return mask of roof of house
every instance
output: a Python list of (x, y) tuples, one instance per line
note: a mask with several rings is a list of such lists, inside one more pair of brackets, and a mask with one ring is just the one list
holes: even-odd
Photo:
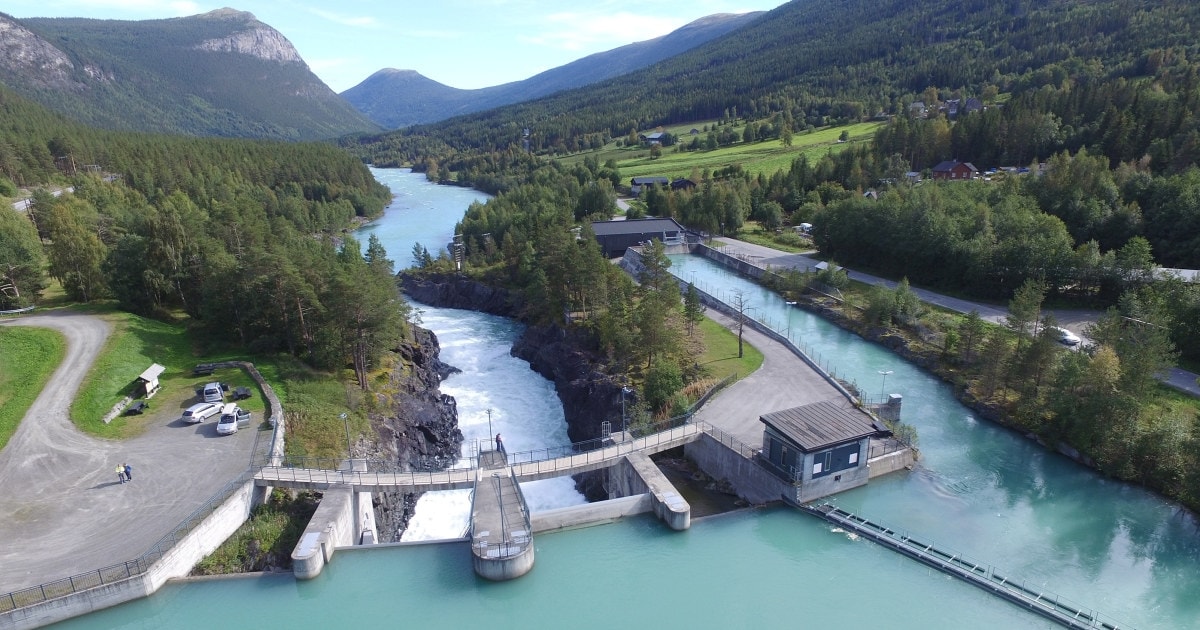
[(156, 379), (165, 371), (165, 367), (156, 363), (154, 363), (141, 374), (138, 378), (146, 382), (150, 382)]
[(598, 236), (607, 236), (623, 234), (660, 234), (664, 232), (672, 232), (683, 231), (684, 228), (673, 219), (669, 218), (649, 218), (645, 219), (614, 221), (592, 222), (593, 232)]
[(666, 177), (634, 177), (630, 180), (632, 185), (640, 185), (651, 184), (664, 185), (668, 184), (670, 180)]
[(648, 140), (655, 140), (662, 139), (666, 133), (663, 132), (655, 132), (647, 134), (643, 134), (643, 137)]
[(793, 442), (806, 452), (813, 452), (835, 445), (856, 440), (875, 434), (877, 430), (869, 415), (843, 400), (830, 400), (805, 405), (760, 416), (760, 420)]
[(947, 172), (953, 170), (957, 165), (961, 164), (968, 168), (971, 172), (977, 172), (978, 170), (971, 162), (959, 162), (956, 160), (950, 160), (948, 161), (944, 161), (940, 163), (933, 168), (933, 172)]

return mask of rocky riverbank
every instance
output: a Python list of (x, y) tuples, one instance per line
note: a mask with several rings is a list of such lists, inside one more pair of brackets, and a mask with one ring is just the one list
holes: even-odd
[[(459, 459), (463, 437), (459, 427), (455, 400), (439, 391), (441, 381), (458, 370), (439, 360), (440, 347), (434, 332), (414, 326), (412, 339), (397, 348), (398, 363), (390, 375), (388, 383), (375, 392), (377, 411), (370, 412), (369, 417), (376, 434), (374, 441), (360, 440), (354, 447), (354, 456), (395, 462), (404, 470), (440, 470), (448, 467)], [(381, 542), (397, 542), (411, 518), (419, 493), (379, 493), (375, 497), (375, 511)]]
[[(600, 438), (602, 423), (607, 420), (615, 427), (620, 424), (621, 383), (607, 372), (605, 363), (586, 335), (553, 325), (529, 325), (511, 349), (512, 355), (529, 362), (531, 368), (555, 384), (556, 392), (563, 406), (569, 439), (574, 443)], [(434, 306), (475, 310), (520, 320), (524, 309), (519, 297), (507, 290), (490, 286), (460, 275), (401, 274), (402, 291), (417, 301)], [(577, 486), (591, 501), (601, 498), (599, 485), (587, 475), (576, 476)]]

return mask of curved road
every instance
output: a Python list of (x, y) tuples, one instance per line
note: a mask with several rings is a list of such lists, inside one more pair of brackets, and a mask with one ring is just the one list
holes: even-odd
[[(793, 254), (726, 237), (716, 239), (725, 246), (720, 249), (729, 254), (746, 259), (761, 266), (796, 268), (804, 270), (811, 269), (820, 261), (803, 254)], [(911, 287), (922, 301), (940, 306), (961, 313), (967, 313), (975, 309), (983, 319), (993, 323), (1003, 323), (1008, 314), (1007, 308), (984, 304), (947, 296), (924, 289)], [(1080, 336), (1083, 341), (1080, 346), (1086, 345), (1089, 341), (1084, 333), (1087, 327), (1096, 321), (1101, 312), (1089, 310), (1046, 309), (1048, 313), (1052, 314), (1061, 326)], [(1158, 378), (1167, 385), (1196, 397), (1200, 397), (1200, 376), (1175, 366)], [(847, 269), (847, 273), (851, 279), (874, 285), (882, 285), (893, 289), (897, 282), (864, 273)]]
[[(193, 426), (178, 422), (179, 409), (151, 409), (146, 432), (137, 437), (120, 441), (99, 439), (79, 432), (68, 418), (69, 406), (110, 333), (111, 325), (97, 317), (63, 310), (3, 321), (0, 325), (38, 326), (57, 330), (66, 337), (66, 355), (0, 455), (0, 581), (0, 594), (90, 571), (135, 558), (181, 522), (225, 484), (247, 469), (257, 430), (243, 430), (232, 436), (216, 436), (214, 420)], [(125, 461), (133, 467), (133, 482), (119, 485), (114, 468)]]

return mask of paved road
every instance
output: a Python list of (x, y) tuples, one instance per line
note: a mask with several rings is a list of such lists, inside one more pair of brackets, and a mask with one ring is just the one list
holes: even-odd
[[(257, 431), (243, 430), (232, 436), (216, 436), (214, 420), (197, 425), (180, 424), (177, 409), (153, 409), (150, 426), (143, 435), (123, 441), (103, 440), (80, 433), (68, 419), (69, 405), (112, 329), (99, 317), (60, 311), (2, 321), (0, 325), (44, 326), (61, 332), (67, 340), (66, 356), (0, 455), (0, 569), (0, 594), (90, 571), (137, 557), (247, 467)], [(132, 464), (134, 481), (119, 485), (114, 470), (121, 462)]]
[[(696, 419), (708, 422), (755, 448), (762, 448), (763, 425), (758, 417), (768, 413), (824, 400), (846, 400), (842, 394), (784, 345), (746, 326), (742, 338), (764, 354), (764, 362), (760, 369), (733, 384), (705, 404), (695, 415)], [(736, 333), (736, 322), (731, 318), (710, 310), (707, 316)]]
[[(730, 255), (740, 255), (763, 266), (811, 269), (820, 261), (803, 254), (793, 254), (730, 238), (723, 237), (718, 240), (725, 245), (722, 249)], [(1003, 323), (1008, 314), (1007, 308), (964, 300), (913, 287), (913, 291), (925, 302), (963, 313), (975, 310), (988, 322)], [(1096, 321), (1100, 315), (1099, 311), (1079, 309), (1047, 309), (1046, 311), (1054, 316), (1060, 326), (1071, 331), (1082, 338), (1081, 347), (1091, 342), (1085, 334), (1087, 327)], [(1161, 375), (1160, 380), (1176, 389), (1186, 392), (1193, 396), (1200, 397), (1200, 375), (1173, 367), (1168, 374)], [(850, 278), (869, 284), (894, 288), (897, 282), (864, 273), (847, 269)]]

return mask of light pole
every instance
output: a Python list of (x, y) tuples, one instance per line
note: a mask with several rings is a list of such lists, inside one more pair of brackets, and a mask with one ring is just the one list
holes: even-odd
[[(348, 458), (352, 460), (352, 455), (350, 434), (348, 426), (348, 418), (347, 413), (343, 412), (338, 416), (343, 420), (345, 428), (347, 442)], [(351, 460), (351, 468), (353, 468), (353, 464)]]
[(633, 392), (628, 386), (623, 386), (621, 392), (622, 418), (622, 433), (624, 434), (627, 430), (626, 400), (626, 396)]
[[(787, 311), (787, 337), (790, 343), (791, 341), (791, 327), (792, 309), (790, 308)], [(797, 301), (785, 301), (785, 304), (790, 307), (794, 307), (797, 305)]]
[(882, 375), (881, 398), (886, 398), (886, 380), (887, 376), (893, 373), (893, 370), (889, 370), (883, 371), (882, 370), (878, 373)]
[(492, 443), (495, 449), (495, 445), (492, 430), (492, 412), (491, 408), (488, 408), (487, 411), (489, 431), (488, 430), (487, 440)]

